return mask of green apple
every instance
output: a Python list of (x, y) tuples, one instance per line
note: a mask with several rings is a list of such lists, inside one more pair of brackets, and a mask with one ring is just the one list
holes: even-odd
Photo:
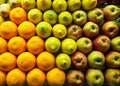
[(47, 23), (49, 22), (43, 21), (39, 23), (38, 23), (36, 27), (36, 31), (37, 35), (43, 38), (47, 38), (52, 35), (52, 28), (51, 24)]
[(65, 11), (67, 8), (67, 2), (64, 0), (53, 0), (52, 5), (53, 10), (57, 12), (58, 13)]
[(77, 10), (73, 12), (72, 15), (74, 24), (76, 24), (82, 26), (87, 22), (87, 15), (85, 11), (81, 10)]
[(91, 67), (95, 68), (99, 68), (103, 67), (103, 66), (105, 62), (105, 57), (103, 53), (99, 51), (94, 50), (93, 52), (92, 50), (92, 52), (88, 54), (88, 62), (90, 66)]
[(42, 11), (44, 11), (51, 8), (52, 1), (50, 0), (37, 0), (37, 4), (36, 2), (37, 6), (37, 8), (41, 10)]
[(69, 55), (64, 53), (61, 53), (57, 55), (56, 60), (56, 66), (59, 68), (63, 70), (68, 70), (66, 69), (70, 68), (71, 64), (71, 59)]
[(120, 52), (120, 36), (117, 36), (112, 39), (111, 40), (111, 48), (116, 51)]
[(83, 27), (83, 31), (85, 35), (86, 36), (90, 38), (96, 37), (99, 33), (99, 26), (95, 23), (90, 21), (86, 23)]
[(34, 8), (28, 11), (28, 20), (35, 24), (37, 24), (42, 21), (42, 13), (39, 9), (35, 8)]
[(64, 25), (67, 26), (71, 24), (72, 22), (72, 17), (71, 13), (67, 11), (65, 11), (61, 12), (58, 16), (58, 21), (59, 23)]
[(29, 10), (33, 8), (35, 8), (36, 3), (35, 0), (21, 0), (21, 4), (22, 8), (26, 9), (24, 10)]
[(82, 37), (78, 39), (77, 42), (78, 50), (84, 53), (85, 54), (87, 54), (91, 52), (93, 48), (92, 42), (91, 39), (90, 39), (86, 37)]
[(53, 10), (46, 10), (43, 14), (43, 20), (48, 22), (52, 25), (56, 24), (57, 20), (57, 15), (55, 11)]
[(104, 15), (103, 11), (99, 8), (95, 8), (89, 11), (88, 12), (87, 16), (88, 14), (88, 20), (93, 22), (99, 24), (103, 21), (104, 17)]
[(97, 69), (91, 69), (93, 68), (89, 69), (88, 68), (86, 75), (86, 81), (89, 86), (102, 86), (104, 83), (104, 76), (101, 70)]
[(67, 34), (67, 28), (62, 24), (55, 24), (53, 27), (53, 35), (58, 38), (60, 39), (65, 38), (65, 37)]
[(97, 5), (97, 0), (82, 0), (82, 8), (85, 10), (89, 10), (94, 9)]
[(81, 8), (81, 0), (69, 0), (67, 1), (68, 7), (68, 9), (72, 12)]
[(77, 44), (73, 39), (69, 38), (65, 38), (62, 42), (62, 52), (70, 55), (74, 53), (77, 49)]
[(8, 17), (11, 9), (10, 5), (5, 3), (6, 4), (1, 4), (0, 7), (0, 16), (4, 17)]
[(48, 37), (50, 38), (46, 39), (45, 44), (45, 48), (48, 52), (55, 53), (59, 51), (61, 46), (61, 43), (59, 39), (55, 37)]

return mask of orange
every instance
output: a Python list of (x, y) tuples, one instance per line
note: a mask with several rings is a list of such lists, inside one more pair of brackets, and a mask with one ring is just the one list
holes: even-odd
[(65, 75), (64, 71), (61, 70), (57, 68), (53, 68), (52, 70), (48, 71), (47, 76), (46, 74), (47, 81), (49, 85), (50, 86), (63, 86), (65, 82)]
[(18, 27), (18, 34), (25, 39), (28, 39), (35, 35), (35, 26), (32, 22), (28, 21), (25, 21), (21, 23)]
[(0, 55), (0, 70), (3, 71), (7, 72), (15, 68), (16, 66), (16, 56), (9, 52), (6, 52)]
[(6, 80), (7, 86), (24, 86), (25, 84), (26, 78), (26, 74), (24, 72), (17, 68), (14, 69), (9, 72), (8, 73), (6, 77)]
[(37, 58), (37, 64), (38, 68), (39, 68), (44, 71), (47, 71), (55, 67), (55, 59), (54, 55), (49, 52), (45, 51), (44, 51), (40, 53)]
[(36, 66), (36, 58), (32, 53), (28, 52), (24, 52), (20, 54), (17, 59), (17, 65), (20, 70), (21, 68), (21, 70), (26, 72), (30, 70)]
[(46, 77), (45, 79), (45, 73), (41, 70), (37, 68), (32, 69), (29, 73), (28, 71), (27, 77), (27, 80), (28, 86), (44, 86), (45, 81)]
[(27, 14), (25, 10), (21, 7), (15, 7), (17, 8), (13, 8), (10, 12), (10, 20), (17, 24), (18, 25), (24, 21), (28, 20), (27, 19)]
[(7, 42), (4, 38), (0, 37), (0, 54), (1, 54), (7, 51)]
[(26, 41), (21, 37), (19, 36), (18, 36), (11, 38), (8, 42), (8, 50), (12, 53), (16, 55), (18, 55), (26, 50)]
[(6, 80), (6, 74), (4, 72), (0, 71), (0, 86), (5, 86)]
[(14, 22), (10, 21), (7, 21), (3, 22), (0, 26), (0, 36), (6, 39), (9, 39), (17, 35), (17, 26)]
[(28, 51), (36, 55), (37, 55), (44, 50), (44, 40), (38, 36), (33, 36), (33, 37), (29, 39), (27, 43), (27, 47)]

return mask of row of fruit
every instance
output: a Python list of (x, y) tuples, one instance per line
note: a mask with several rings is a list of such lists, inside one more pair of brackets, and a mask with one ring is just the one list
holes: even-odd
[[(0, 3), (0, 86), (4, 86), (6, 84), (9, 86), (13, 85), (16, 86), (23, 86), (27, 84), (29, 86), (44, 86), (48, 85), (53, 86), (88, 86), (86, 85), (93, 86), (100, 86), (108, 84), (108, 86), (120, 86), (120, 69), (119, 71), (120, 65), (120, 7), (117, 5), (113, 5), (113, 4), (118, 4), (119, 0), (1, 0)], [(3, 3), (7, 1), (9, 3)], [(113, 3), (109, 5), (108, 3)]]

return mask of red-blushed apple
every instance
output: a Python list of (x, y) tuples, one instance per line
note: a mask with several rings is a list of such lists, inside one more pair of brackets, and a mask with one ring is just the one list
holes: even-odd
[(97, 0), (97, 5), (100, 6), (106, 2), (108, 0)]
[(120, 8), (118, 6), (114, 5), (107, 5), (107, 6), (103, 8), (104, 18), (105, 16), (106, 20), (110, 20), (108, 21), (116, 19), (120, 14)]
[(97, 69), (90, 68), (92, 69), (88, 69), (86, 75), (86, 81), (89, 86), (102, 86), (104, 83), (104, 76), (101, 70)]
[(73, 39), (76, 40), (81, 37), (83, 33), (82, 28), (78, 25), (72, 25), (68, 27), (67, 36), (68, 37)]
[(104, 18), (104, 14), (102, 10), (99, 8), (95, 8), (93, 9), (89, 11), (88, 10), (87, 16), (88, 14), (88, 20), (90, 21), (98, 24), (102, 22)]
[(84, 35), (90, 38), (92, 38), (98, 35), (99, 33), (99, 28), (97, 24), (93, 22), (87, 22), (83, 27), (83, 29)]
[(87, 21), (87, 15), (85, 11), (81, 10), (77, 10), (72, 13), (73, 21), (74, 24), (79, 24), (77, 25), (83, 26)]
[(89, 52), (87, 59), (88, 57), (88, 62), (90, 67), (95, 68), (99, 68), (103, 67), (103, 66), (105, 62), (105, 57), (103, 53), (99, 51), (94, 50), (94, 52), (93, 50), (90, 54)]
[(107, 52), (110, 48), (110, 38), (105, 35), (100, 35), (96, 37), (93, 42), (93, 45), (95, 49), (100, 51), (103, 52)]
[(120, 86), (120, 70), (118, 69), (107, 69), (105, 72), (105, 80), (108, 85), (109, 86)]
[(117, 36), (112, 39), (111, 40), (111, 48), (116, 51), (120, 52), (120, 36)]
[(116, 4), (120, 5), (120, 0), (107, 0), (109, 4)]
[(71, 60), (72, 64), (75, 69), (82, 69), (86, 67), (87, 65), (87, 58), (85, 54), (79, 51), (76, 51), (75, 53), (71, 55)]
[(115, 51), (110, 51), (112, 52), (107, 53), (105, 59), (106, 59), (105, 62), (106, 60), (106, 65), (111, 68), (116, 68), (120, 67), (120, 53)]
[(105, 22), (102, 26), (102, 30), (103, 34), (107, 35), (109, 37), (115, 37), (119, 32), (119, 28), (116, 22), (114, 21), (109, 21)]
[(76, 70), (70, 70), (67, 74), (67, 78), (66, 79), (68, 86), (82, 86), (84, 82), (85, 78), (84, 74), (83, 73), (83, 72)]
[(94, 9), (97, 5), (97, 0), (82, 0), (82, 8), (85, 10), (89, 10)]
[(91, 52), (93, 48), (93, 45), (91, 39), (86, 37), (82, 37), (78, 39), (77, 42), (78, 50), (84, 53), (85, 54), (87, 54)]

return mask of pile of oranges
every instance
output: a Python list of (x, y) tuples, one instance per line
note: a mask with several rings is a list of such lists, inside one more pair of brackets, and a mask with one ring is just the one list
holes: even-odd
[(36, 25), (31, 22), (27, 20), (27, 12), (21, 7), (16, 7), (11, 10), (9, 15), (9, 19), (8, 19), (0, 24), (0, 86), (3, 86), (7, 84), (9, 86), (23, 86), (27, 83), (30, 86), (42, 86), (44, 85), (46, 81), (52, 86), (54, 85), (56, 86), (60, 86), (64, 84), (65, 82), (65, 72), (59, 69), (55, 66), (55, 56), (51, 53), (47, 51), (45, 51), (44, 46), (45, 44), (43, 39), (36, 35), (36, 30), (35, 32)]

